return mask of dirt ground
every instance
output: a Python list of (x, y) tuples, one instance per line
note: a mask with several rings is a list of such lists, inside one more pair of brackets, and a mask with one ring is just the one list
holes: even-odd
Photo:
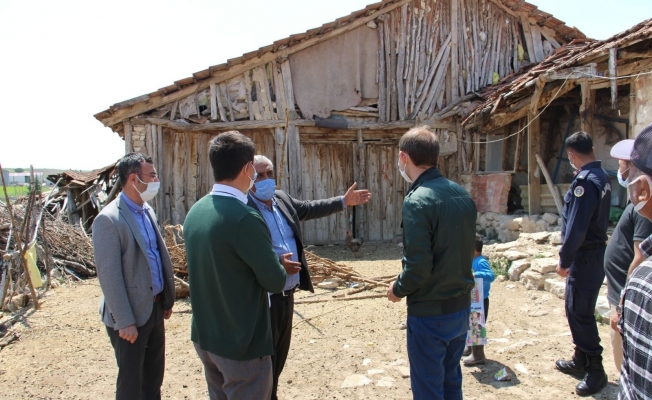
[[(411, 399), (410, 379), (402, 377), (401, 369), (408, 366), (405, 332), (398, 327), (406, 318), (405, 300), (394, 305), (383, 298), (296, 305), (294, 323), (299, 323), (303, 318), (318, 317), (295, 326), (288, 362), (281, 376), (279, 397), (284, 399)], [(97, 313), (101, 293), (97, 279), (58, 288), (45, 295), (41, 312), (28, 311), (20, 324), (13, 326), (21, 335), (21, 339), (0, 351), (0, 399), (34, 398), (41, 399), (108, 399), (113, 397), (116, 372), (115, 361), (107, 335)], [(465, 397), (469, 399), (563, 399), (576, 397), (573, 390), (578, 381), (555, 371), (554, 360), (571, 355), (572, 345), (563, 310), (563, 301), (543, 291), (528, 291), (516, 281), (492, 284), (490, 313), (487, 326), (490, 343), (485, 350), (490, 362), (483, 366), (463, 369)], [(202, 366), (189, 339), (190, 309), (188, 300), (180, 300), (175, 305), (173, 317), (167, 322), (166, 374), (163, 386), (163, 397), (167, 399), (192, 399), (207, 398)], [(343, 262), (367, 276), (381, 276), (400, 271), (401, 248), (394, 244), (365, 244), (362, 249), (363, 257), (355, 259), (345, 246), (317, 247), (309, 249), (319, 255)], [(610, 383), (595, 399), (613, 399), (617, 398), (617, 372), (613, 364), (608, 325), (599, 325)], [(510, 366), (517, 375), (509, 382), (494, 382), (493, 375), (504, 366)], [(359, 374), (370, 381), (366, 386), (342, 388), (345, 378)], [(334, 292), (318, 289), (316, 293), (297, 292), (296, 299), (331, 298)]]

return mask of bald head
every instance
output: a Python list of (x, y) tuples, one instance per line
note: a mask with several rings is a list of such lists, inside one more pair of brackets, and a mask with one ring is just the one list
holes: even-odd
[(254, 155), (254, 166), (255, 170), (258, 175), (257, 176), (256, 182), (261, 181), (267, 179), (275, 179), (274, 168), (273, 164), (270, 159), (263, 155)]

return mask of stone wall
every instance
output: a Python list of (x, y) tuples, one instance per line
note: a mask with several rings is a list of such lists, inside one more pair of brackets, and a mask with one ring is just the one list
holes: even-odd
[(471, 195), (475, 201), (478, 212), (484, 213), (489, 212), (504, 214), (507, 212), (507, 206), (508, 196), (511, 184), (511, 174), (505, 173), (503, 174), (493, 174), (473, 175), (472, 181)]

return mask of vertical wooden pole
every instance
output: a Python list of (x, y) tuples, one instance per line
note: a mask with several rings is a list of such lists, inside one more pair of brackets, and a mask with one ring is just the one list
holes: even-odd
[(539, 174), (536, 173), (538, 167), (536, 158), (536, 154), (540, 151), (540, 118), (536, 117), (536, 113), (528, 112), (528, 119), (529, 124), (528, 133), (528, 189), (529, 215), (536, 215), (541, 213), (541, 188)]
[(44, 216), (41, 222), (41, 237), (44, 249), (45, 257), (44, 263), (46, 268), (46, 284), (45, 286), (46, 290), (50, 288), (51, 284), (51, 258), (49, 252), (48, 242), (46, 236), (46, 219)]
[[(165, 178), (164, 167), (165, 160), (164, 159), (163, 136), (163, 126), (155, 126), (155, 133), (153, 130), (152, 134), (156, 133), (157, 139), (157, 152), (158, 164), (156, 165), (158, 177), (161, 182), (160, 187), (163, 188), (165, 187), (163, 182)], [(166, 216), (164, 211), (164, 190), (162, 190), (160, 194), (156, 198), (156, 211), (159, 224), (163, 224), (166, 220)]]
[(218, 118), (217, 94), (216, 85), (216, 84), (211, 82), (210, 87), (210, 93), (211, 115), (211, 120), (216, 121)]
[[(17, 248), (18, 248), (22, 265), (29, 285), (34, 307), (37, 311), (40, 307), (36, 292), (32, 283), (25, 257), (26, 247), (27, 243), (23, 243), (20, 237), (14, 218), (13, 209), (7, 191), (2, 167), (0, 164), (0, 178), (1, 178), (7, 206), (7, 210), (10, 216), (11, 225), (12, 225)], [(31, 212), (31, 208), (27, 206), (26, 210), (25, 219), (29, 218), (27, 213)], [(33, 176), (33, 167), (31, 167), (32, 173)], [(31, 191), (35, 191), (33, 187)]]
[(630, 92), (629, 96), (630, 100), (629, 126), (628, 133), (628, 139), (635, 139), (637, 133), (634, 131), (636, 126), (637, 121), (636, 98), (636, 86), (633, 80), (630, 84)]
[(133, 152), (132, 126), (128, 121), (128, 120), (123, 121), (124, 128), (125, 150), (125, 154), (127, 154)]
[[(366, 169), (366, 151), (362, 135), (362, 130), (358, 129), (357, 133), (358, 149), (359, 156), (358, 163), (359, 174), (358, 189), (366, 188), (366, 177), (365, 173)], [(365, 233), (364, 214), (365, 210), (363, 206), (356, 206), (356, 230), (355, 235), (360, 238), (365, 238)]]
[(528, 58), (531, 63), (535, 63), (536, 59), (533, 41), (530, 26), (529, 17), (527, 13), (521, 13), (520, 16), (521, 20), (521, 24), (523, 31), (526, 43), (526, 47), (528, 54)]
[(595, 90), (591, 90), (589, 81), (585, 81), (581, 83), (581, 89), (582, 103), (580, 107), (581, 125), (581, 130), (590, 134), (592, 133), (593, 114), (594, 110), (595, 100)]
[[(617, 76), (617, 50), (619, 50), (616, 47), (609, 49), (609, 73), (611, 78), (616, 78)], [(617, 108), (618, 83), (617, 83), (616, 79), (612, 79), (610, 82), (611, 92), (611, 105), (614, 110)]]
[(448, 100), (448, 104), (452, 104), (459, 99), (459, 74), (458, 59), (459, 55), (458, 44), (459, 37), (458, 24), (458, 0), (451, 0), (451, 32), (452, 36), (451, 45), (451, 79), (452, 99)]

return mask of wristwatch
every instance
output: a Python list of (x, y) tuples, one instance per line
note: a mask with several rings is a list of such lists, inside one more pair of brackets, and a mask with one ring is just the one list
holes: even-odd
[(619, 316), (622, 315), (622, 307), (620, 304), (616, 306), (616, 312)]

